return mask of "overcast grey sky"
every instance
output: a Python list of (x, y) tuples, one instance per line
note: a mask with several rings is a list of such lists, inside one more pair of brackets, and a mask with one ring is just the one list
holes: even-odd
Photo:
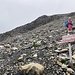
[(0, 0), (0, 33), (2, 33), (8, 31), (17, 27), (25, 24), (30, 22), (34, 20), (38, 17), (44, 15), (50, 15), (48, 16), (56, 14), (68, 13), (73, 12), (75, 11), (75, 0)]

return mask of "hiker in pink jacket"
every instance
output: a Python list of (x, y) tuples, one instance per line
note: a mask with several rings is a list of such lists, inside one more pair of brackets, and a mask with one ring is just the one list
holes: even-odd
[(68, 31), (69, 33), (72, 29), (72, 23), (70, 19), (72, 18), (70, 17), (69, 16), (68, 23)]

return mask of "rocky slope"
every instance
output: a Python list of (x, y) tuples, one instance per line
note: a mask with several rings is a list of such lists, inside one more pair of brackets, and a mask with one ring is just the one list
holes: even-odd
[[(44, 74), (47, 75), (63, 75), (66, 73), (64, 72), (63, 72), (62, 68), (57, 65), (55, 60), (57, 56), (57, 54), (53, 51), (55, 50), (59, 47), (60, 46), (56, 44), (57, 41), (60, 40), (62, 35), (67, 34), (67, 30), (65, 26), (64, 25), (65, 20), (69, 17), (71, 17), (74, 25), (75, 21), (75, 13), (69, 13), (71, 14), (66, 14), (58, 15), (48, 16), (44, 15), (38, 18), (34, 21), (30, 23), (17, 28), (11, 31), (7, 32), (3, 34), (0, 34), (0, 75), (20, 75), (19, 71), (18, 70), (18, 66), (23, 65), (30, 62), (36, 62), (42, 64), (45, 68)], [(67, 46), (64, 44), (62, 45), (60, 45), (61, 48), (65, 48)], [(23, 56), (23, 57), (20, 61), (19, 58), (20, 57)], [(40, 44), (37, 44), (38, 43)]]
[[(50, 16), (44, 15), (38, 18), (32, 22), (22, 26), (16, 28), (10, 31), (3, 34), (0, 34), (0, 41), (6, 40), (8, 37), (12, 37), (18, 35), (18, 34), (27, 33), (29, 31), (34, 29), (38, 27), (46, 24), (49, 23), (53, 22), (52, 26), (53, 24), (53, 27), (58, 26), (56, 27), (61, 28), (59, 27), (65, 25), (63, 24), (66, 19), (71, 16), (72, 18), (72, 20), (74, 20), (75, 13), (74, 12), (69, 14), (64, 14), (60, 15), (62, 14)], [(57, 20), (59, 21), (56, 21)], [(73, 22), (74, 22), (75, 21), (73, 21)], [(56, 24), (56, 22), (57, 22), (57, 23)], [(56, 25), (57, 24), (59, 25)]]

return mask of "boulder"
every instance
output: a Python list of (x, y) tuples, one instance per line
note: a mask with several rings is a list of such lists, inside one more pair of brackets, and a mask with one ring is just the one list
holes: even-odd
[[(30, 74), (31, 75), (33, 71), (33, 75), (41, 75), (43, 74), (44, 68), (42, 65), (38, 63), (32, 63), (34, 62), (27, 64), (23, 66), (21, 66), (20, 65), (19, 70), (24, 71), (24, 75), (26, 74)], [(37, 74), (35, 74), (35, 73), (36, 73)]]

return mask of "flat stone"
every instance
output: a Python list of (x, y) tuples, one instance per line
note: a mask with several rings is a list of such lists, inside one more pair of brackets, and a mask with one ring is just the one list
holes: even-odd
[(66, 49), (63, 49), (59, 52), (62, 52), (60, 53), (68, 51), (67, 47)]
[(61, 51), (57, 50), (54, 50), (54, 52), (59, 53)]

